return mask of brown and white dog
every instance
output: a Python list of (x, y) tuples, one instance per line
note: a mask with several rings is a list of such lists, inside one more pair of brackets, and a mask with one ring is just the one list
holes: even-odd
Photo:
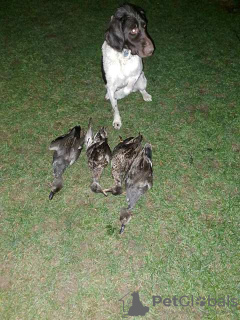
[(105, 35), (105, 40), (102, 47), (102, 65), (103, 77), (106, 84), (107, 92), (105, 98), (110, 100), (114, 113), (114, 118), (113, 125), (115, 129), (120, 129), (122, 124), (117, 104), (117, 100), (123, 98), (132, 92), (140, 91), (145, 101), (151, 101), (152, 99), (151, 95), (147, 93), (146, 89), (147, 83), (143, 70), (142, 58), (147, 57), (152, 55), (154, 50), (154, 46), (146, 30), (147, 20), (144, 12), (142, 9), (131, 4), (125, 4), (117, 9), (116, 13), (112, 17), (108, 28)]

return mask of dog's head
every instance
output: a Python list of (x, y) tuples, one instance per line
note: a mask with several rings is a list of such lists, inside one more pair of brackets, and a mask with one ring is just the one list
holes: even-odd
[(116, 13), (112, 16), (109, 27), (106, 33), (106, 40), (109, 45), (116, 50), (120, 52), (124, 49), (131, 50), (132, 55), (137, 55), (141, 57), (147, 57), (152, 55), (154, 50), (154, 46), (152, 41), (147, 33), (146, 29), (147, 21), (144, 11), (140, 8), (129, 4), (125, 4), (117, 9)]

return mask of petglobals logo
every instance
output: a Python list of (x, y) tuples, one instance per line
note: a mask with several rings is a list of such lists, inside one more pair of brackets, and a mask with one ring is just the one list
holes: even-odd
[(119, 300), (120, 301), (122, 302), (122, 306), (123, 318), (127, 318), (130, 316), (145, 316), (148, 311), (149, 313), (149, 307), (143, 305), (143, 304), (140, 300), (139, 293), (138, 291), (134, 291), (134, 292), (130, 294), (130, 292), (128, 293)]
[(174, 306), (191, 307), (196, 306), (200, 306), (205, 307), (203, 306), (214, 307), (216, 306), (221, 307), (236, 307), (236, 308), (240, 305), (237, 299), (229, 296), (225, 296), (220, 298), (214, 298), (209, 295), (208, 297), (202, 297), (200, 296), (196, 298), (192, 297), (194, 296), (185, 295), (178, 297), (176, 296), (163, 298), (162, 296), (157, 295), (152, 297), (153, 303), (153, 307), (154, 307), (159, 304), (161, 304), (166, 307)]
[[(170, 297), (164, 297), (160, 295), (152, 295), (152, 307), (157, 309), (157, 306), (168, 307), (188, 307), (190, 308), (195, 306), (206, 307), (215, 307), (217, 306), (221, 308), (227, 307), (230, 308), (239, 308), (240, 306), (238, 299), (228, 295), (219, 298), (213, 297), (209, 295), (206, 297), (201, 296), (195, 297), (191, 295), (174, 296)], [(133, 316), (144, 316), (148, 313), (150, 308), (143, 303), (140, 299), (138, 290), (133, 292), (129, 292), (126, 294), (119, 300), (122, 304), (121, 311), (122, 309), (122, 318), (127, 318)]]

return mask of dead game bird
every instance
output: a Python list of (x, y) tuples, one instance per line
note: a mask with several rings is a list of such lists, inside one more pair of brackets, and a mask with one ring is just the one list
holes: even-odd
[(52, 200), (55, 194), (63, 188), (63, 180), (62, 176), (67, 167), (72, 165), (75, 161), (76, 162), (80, 155), (84, 144), (84, 134), (81, 130), (81, 126), (76, 126), (70, 130), (69, 133), (59, 137), (52, 141), (50, 145), (49, 150), (54, 150), (53, 159), (52, 166), (53, 164), (54, 180), (52, 185), (52, 189), (49, 195), (49, 199)]
[(115, 185), (111, 188), (103, 190), (106, 192), (110, 192), (114, 195), (118, 195), (122, 193), (122, 185), (124, 182), (126, 175), (132, 164), (135, 158), (142, 148), (141, 143), (143, 138), (140, 134), (136, 137), (130, 137), (122, 141), (115, 147), (113, 151), (111, 163), (112, 171), (112, 177), (113, 175)]
[(102, 188), (99, 183), (100, 178), (103, 171), (106, 166), (107, 166), (111, 159), (111, 150), (108, 144), (107, 139), (107, 130), (103, 127), (94, 135), (92, 129), (92, 124), (91, 126), (92, 119), (90, 118), (87, 132), (85, 138), (85, 143), (87, 150), (88, 165), (92, 173), (92, 177), (93, 181), (90, 187), (93, 192), (98, 193), (103, 193), (106, 197), (107, 195)]
[(125, 226), (130, 220), (132, 216), (131, 212), (134, 207), (141, 196), (148, 190), (152, 187), (153, 183), (152, 155), (152, 147), (148, 142), (134, 160), (129, 171), (128, 171), (125, 182), (126, 192), (126, 198), (128, 205), (128, 207), (121, 210), (120, 217), (121, 224), (120, 234), (124, 233)]

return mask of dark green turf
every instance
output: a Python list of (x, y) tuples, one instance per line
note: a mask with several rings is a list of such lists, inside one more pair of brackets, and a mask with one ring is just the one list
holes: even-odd
[[(152, 305), (152, 295), (160, 295), (165, 298), (185, 295), (218, 298), (230, 296), (239, 299), (239, 252), (240, 112), (240, 18), (238, 11), (231, 13), (218, 1), (133, 1), (147, 10), (148, 28), (156, 47), (154, 56), (145, 60), (145, 71), (148, 81), (148, 92), (154, 97), (151, 103), (144, 102), (138, 92), (118, 102), (123, 124), (119, 132), (112, 128), (112, 116), (110, 103), (104, 100), (105, 92), (100, 69), (101, 47), (109, 20), (120, 1), (44, 1), (13, 1), (0, 5), (0, 134), (1, 148), (0, 225), (1, 229), (0, 298), (0, 313), (3, 320), (64, 319), (122, 319), (122, 305), (118, 300), (127, 293), (139, 289), (141, 301), (150, 308), (144, 319), (239, 319), (239, 308), (224, 306), (208, 307), (195, 305), (191, 307)], [(103, 125), (107, 127), (110, 146), (114, 147), (119, 141), (118, 135), (125, 137), (142, 133), (145, 141), (153, 145), (154, 187), (136, 206), (134, 217), (121, 238), (118, 234), (120, 209), (125, 205), (125, 196), (113, 197), (93, 194), (89, 188), (91, 175), (88, 171), (85, 150), (77, 163), (64, 173), (64, 188), (52, 201), (48, 200), (52, 177), (52, 155), (48, 148), (50, 141), (79, 123), (86, 130), (89, 117), (93, 118), (95, 130)], [(105, 188), (113, 183), (109, 167), (102, 176), (102, 184)]]

